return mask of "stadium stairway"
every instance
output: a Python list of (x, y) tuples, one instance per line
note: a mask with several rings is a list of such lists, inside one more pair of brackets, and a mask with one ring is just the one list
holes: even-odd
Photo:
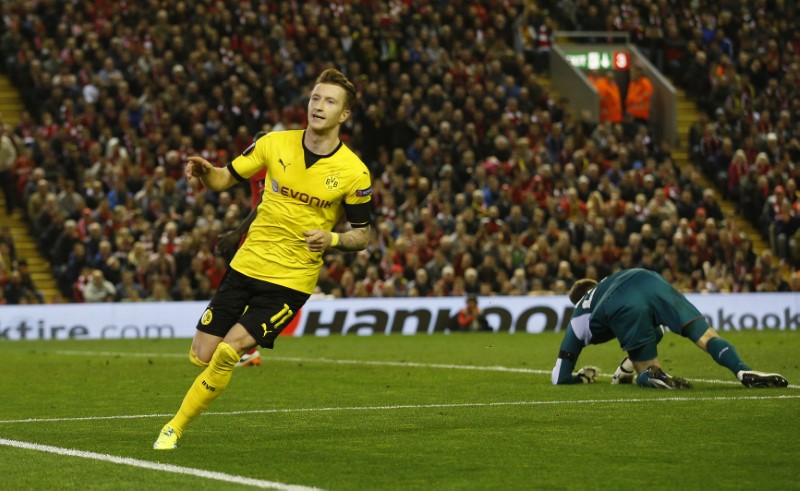
[[(677, 114), (677, 129), (679, 137), (679, 143), (672, 153), (674, 161), (684, 172), (696, 166), (689, 157), (688, 136), (691, 125), (699, 119), (699, 114), (696, 104), (688, 98), (683, 90), (678, 89)], [(766, 249), (771, 248), (767, 242), (750, 222), (737, 213), (735, 204), (723, 198), (721, 193), (705, 176), (702, 172), (698, 172), (700, 176), (700, 181), (704, 187), (713, 190), (725, 218), (734, 222), (737, 229), (744, 233), (752, 242), (754, 251), (758, 256)]]
[(16, 210), (11, 216), (5, 213), (5, 197), (0, 192), (0, 226), (8, 226), (14, 241), (17, 259), (23, 259), (27, 261), (28, 267), (35, 286), (43, 295), (46, 303), (59, 296), (59, 292), (53, 275), (50, 263), (40, 252), (33, 237), (29, 233), (28, 226), (20, 211)]
[(24, 110), (24, 106), (19, 93), (5, 74), (0, 76), (0, 118), (13, 128), (19, 120), (21, 115)]
[[(46, 302), (58, 296), (58, 289), (52, 273), (52, 269), (50, 263), (39, 251), (34, 238), (30, 235), (27, 223), (18, 209), (11, 215), (6, 214), (4, 193), (0, 193), (0, 226), (8, 226), (14, 241), (17, 258), (26, 260), (34, 283), (43, 296)], [(0, 79), (0, 113), (4, 122), (13, 127), (17, 124), (24, 107), (18, 91), (6, 76), (2, 75)]]

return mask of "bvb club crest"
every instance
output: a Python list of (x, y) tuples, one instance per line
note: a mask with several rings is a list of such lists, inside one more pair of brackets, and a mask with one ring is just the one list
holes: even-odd
[(209, 325), (211, 322), (213, 318), (213, 314), (211, 310), (212, 309), (206, 309), (201, 318), (201, 324), (204, 325)]
[(327, 190), (332, 191), (338, 188), (339, 184), (338, 178), (338, 174), (334, 175), (332, 175), (327, 177), (325, 180), (325, 185), (327, 189)]

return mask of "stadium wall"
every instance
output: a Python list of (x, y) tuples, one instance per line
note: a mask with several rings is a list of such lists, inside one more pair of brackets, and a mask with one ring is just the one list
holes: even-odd
[[(206, 302), (165, 302), (161, 303), (116, 303), (3, 306), (0, 310), (0, 341), (27, 340), (169, 338), (188, 338), (193, 336), (196, 323), (206, 308)], [(398, 334), (407, 335), (449, 332), (450, 321), (464, 305), (464, 299), (456, 297), (421, 298), (311, 299), (282, 335), (303, 336)], [(793, 293), (759, 293), (755, 294), (692, 294), (686, 295), (718, 330), (797, 330), (800, 323), (800, 295)], [(479, 297), (479, 304), (493, 329), (498, 332), (533, 334), (564, 329), (573, 309), (564, 296), (529, 296), (525, 297)]]

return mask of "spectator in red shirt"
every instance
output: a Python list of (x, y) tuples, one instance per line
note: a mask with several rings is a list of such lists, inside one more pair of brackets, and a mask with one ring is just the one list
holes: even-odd
[(451, 324), (451, 328), (461, 332), (492, 331), (485, 316), (481, 311), (478, 305), (478, 297), (474, 294), (467, 295), (466, 305), (461, 308)]

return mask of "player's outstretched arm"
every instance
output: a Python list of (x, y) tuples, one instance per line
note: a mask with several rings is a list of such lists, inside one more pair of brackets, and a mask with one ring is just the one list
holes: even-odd
[[(576, 374), (572, 374), (578, 358), (584, 346), (574, 333), (570, 323), (560, 348), (559, 354), (551, 374), (551, 380), (554, 385), (574, 384), (583, 383), (592, 383), (596, 375), (597, 371), (594, 367), (585, 367)], [(586, 369), (594, 369), (594, 373), (593, 371)]]
[(208, 161), (198, 156), (190, 156), (187, 160), (185, 171), (187, 178), (197, 177), (209, 189), (213, 191), (221, 191), (227, 189), (237, 183), (237, 181), (226, 167), (216, 167)]

